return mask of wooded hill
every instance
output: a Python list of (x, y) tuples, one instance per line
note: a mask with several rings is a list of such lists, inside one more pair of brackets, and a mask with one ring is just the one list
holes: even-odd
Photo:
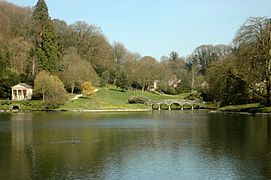
[[(118, 85), (122, 90), (131, 89), (150, 90), (155, 82), (157, 82), (157, 91), (169, 94), (177, 94), (183, 92), (201, 92), (205, 100), (220, 102), (222, 105), (237, 104), (251, 102), (264, 102), (270, 105), (271, 71), (270, 57), (271, 53), (271, 20), (265, 17), (250, 17), (237, 32), (231, 45), (202, 45), (198, 47), (186, 58), (180, 57), (178, 53), (173, 51), (167, 56), (163, 56), (159, 61), (149, 56), (142, 56), (137, 53), (128, 51), (123, 44), (115, 41), (111, 45), (100, 28), (82, 21), (69, 24), (62, 20), (50, 18), (45, 0), (39, 0), (34, 8), (22, 7), (0, 0), (0, 99), (10, 99), (10, 87), (20, 82), (25, 82), (39, 89), (35, 84), (35, 79), (43, 79), (38, 76), (53, 76), (54, 81), (46, 85), (49, 90), (51, 86), (58, 87), (63, 90), (56, 92), (80, 92), (82, 83), (88, 81), (97, 86), (103, 86), (108, 83)], [(40, 93), (46, 91), (44, 82), (40, 91), (36, 91), (38, 98)], [(50, 92), (42, 94), (50, 101)]]

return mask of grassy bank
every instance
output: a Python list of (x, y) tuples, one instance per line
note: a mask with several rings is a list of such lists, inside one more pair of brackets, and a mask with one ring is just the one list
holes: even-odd
[(128, 104), (128, 99), (133, 96), (144, 96), (148, 98), (153, 101), (159, 100), (174, 99), (181, 99), (186, 97), (190, 94), (184, 94), (171, 96), (167, 95), (160, 95), (148, 92), (134, 91), (127, 91), (123, 92), (118, 89), (114, 87), (103, 87), (105, 88), (100, 88), (99, 91), (89, 98), (80, 98), (76, 100), (71, 100), (69, 101), (65, 104), (59, 107), (58, 110), (79, 110), (83, 109), (88, 110), (90, 109), (95, 110), (102, 109), (100, 110), (115, 109), (143, 109), (150, 108), (146, 105), (142, 104)]
[(252, 104), (237, 105), (233, 105), (220, 108), (218, 110), (226, 112), (241, 112), (258, 113), (271, 113), (271, 107), (266, 107), (263, 105), (259, 103), (250, 103)]
[[(106, 87), (100, 88), (98, 92), (96, 92), (93, 96), (89, 97), (82, 97), (78, 99), (74, 100), (68, 100), (64, 105), (56, 106), (51, 106), (46, 104), (41, 101), (34, 100), (28, 101), (14, 101), (4, 100), (0, 101), (0, 110), (12, 110), (16, 106), (21, 110), (37, 111), (48, 110), (69, 110), (73, 111), (90, 110), (133, 110), (145, 109), (145, 110), (150, 108), (150, 106), (143, 104), (129, 104), (127, 100), (133, 96), (146, 96), (149, 100), (154, 101), (173, 99), (183, 99), (189, 96), (189, 93), (185, 93), (178, 95), (161, 95), (149, 92), (134, 91), (128, 90), (130, 91), (123, 91), (113, 86), (109, 86), (111, 87)], [(76, 95), (69, 95), (70, 99)]]
[(32, 111), (39, 111), (47, 109), (42, 101), (33, 100), (29, 101), (15, 101), (5, 100), (1, 100), (0, 103), (0, 110), (11, 110), (17, 107), (18, 108), (21, 110)]
[[(84, 97), (74, 100), (68, 100), (65, 104), (56, 107), (47, 105), (41, 101), (34, 100), (28, 101), (18, 101), (0, 100), (0, 110), (12, 110), (15, 105), (21, 110), (37, 111), (48, 110), (69, 110), (73, 111), (90, 110), (130, 110), (149, 109), (150, 106), (143, 104), (129, 104), (127, 100), (133, 96), (144, 96), (153, 101), (165, 100), (170, 99), (183, 99), (189, 96), (189, 93), (186, 93), (178, 95), (160, 95), (153, 93), (149, 92), (133, 91), (122, 91), (113, 86), (100, 88), (101, 89), (92, 96), (88, 98)], [(237, 105), (233, 105), (219, 108), (217, 110), (227, 112), (238, 112), (261, 113), (271, 113), (271, 107), (266, 107), (259, 103), (250, 103), (252, 104)], [(217, 108), (214, 104), (210, 103), (204, 103), (195, 108), (211, 109), (215, 109)], [(75, 96), (75, 95), (69, 97), (71, 98)]]

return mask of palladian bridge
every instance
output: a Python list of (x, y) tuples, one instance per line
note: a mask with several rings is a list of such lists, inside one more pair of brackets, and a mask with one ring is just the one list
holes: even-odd
[[(191, 106), (191, 110), (195, 110), (194, 109), (195, 106), (200, 104), (200, 101), (198, 100), (187, 100), (181, 99), (183, 100), (169, 100), (157, 101), (153, 101), (149, 103), (151, 106), (153, 111), (154, 110), (161, 110), (163, 105), (166, 105), (168, 110), (171, 111), (172, 107), (172, 105), (179, 105), (181, 108), (181, 110), (184, 110), (184, 106), (187, 105)], [(156, 106), (157, 108), (154, 107)]]

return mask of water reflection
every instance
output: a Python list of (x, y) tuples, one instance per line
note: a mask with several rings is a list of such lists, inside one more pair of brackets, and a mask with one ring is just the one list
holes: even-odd
[(201, 112), (184, 111), (180, 112), (138, 113), (99, 113), (95, 114), (89, 113), (28, 113), (0, 114), (0, 179), (126, 179), (207, 179), (271, 179), (271, 125), (269, 116), (259, 116), (255, 117), (238, 115), (212, 114)]

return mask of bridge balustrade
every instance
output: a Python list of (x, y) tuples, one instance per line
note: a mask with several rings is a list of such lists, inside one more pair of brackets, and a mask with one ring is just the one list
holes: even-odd
[(190, 105), (191, 106), (191, 110), (194, 110), (194, 106), (199, 103), (199, 101), (193, 100), (163, 100), (165, 101), (160, 101), (152, 102), (151, 104), (152, 110), (155, 110), (154, 106), (158, 106), (158, 107), (157, 111), (158, 109), (159, 111), (163, 108), (160, 106), (165, 105), (169, 106), (168, 107), (168, 110), (171, 111), (172, 109), (172, 107), (171, 107), (173, 104), (177, 104), (181, 106), (181, 110), (184, 110), (184, 106), (186, 105)]

